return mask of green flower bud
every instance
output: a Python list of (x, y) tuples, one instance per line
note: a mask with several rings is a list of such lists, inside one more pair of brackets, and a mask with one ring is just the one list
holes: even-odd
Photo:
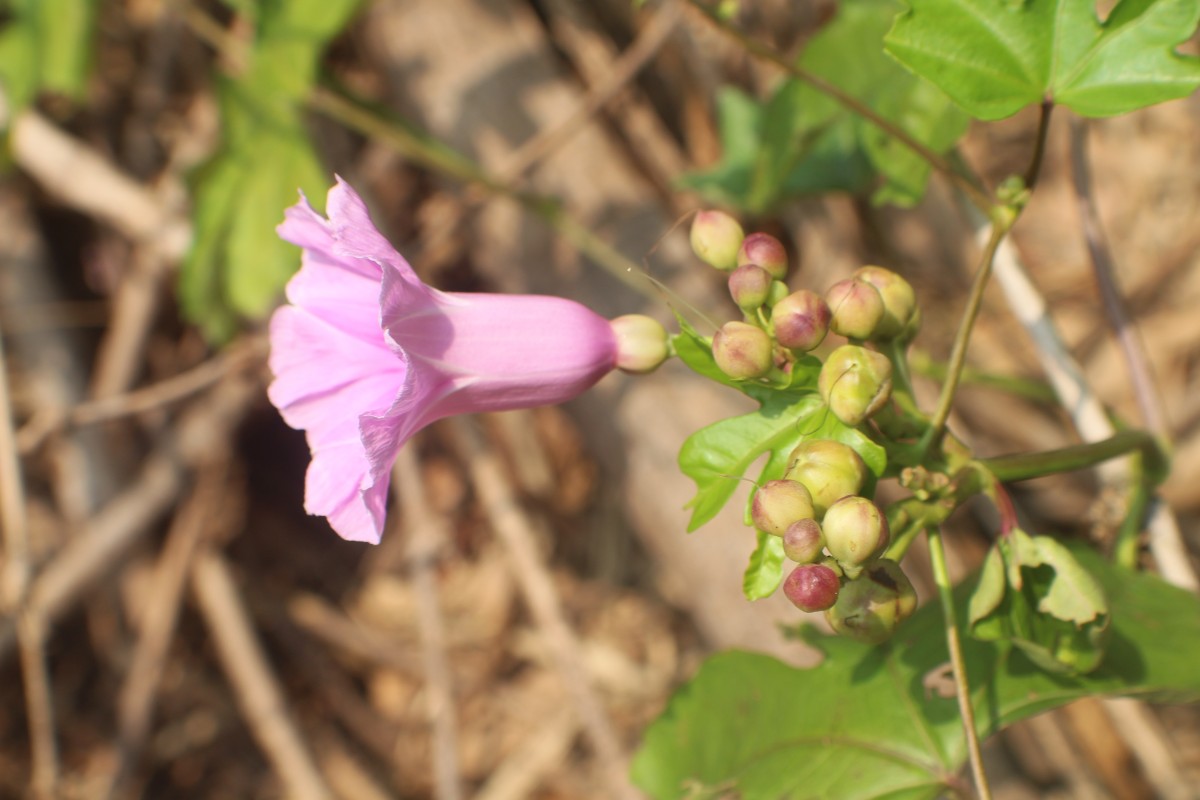
[(786, 277), (788, 270), (788, 257), (785, 249), (778, 239), (766, 233), (756, 232), (746, 236), (737, 254), (737, 265), (755, 264), (763, 268), (775, 279), (782, 280)]
[(834, 414), (846, 425), (856, 426), (876, 412), (890, 399), (892, 388), (892, 365), (884, 355), (856, 345), (844, 345), (833, 351), (827, 358), (818, 376), (818, 388), (821, 396)]
[(807, 489), (799, 482), (788, 480), (773, 480), (765, 483), (755, 491), (751, 505), (751, 518), (755, 527), (767, 534), (782, 537), (792, 523), (802, 519), (808, 519), (813, 517), (812, 499)]
[(916, 593), (907, 577), (895, 561), (879, 560), (868, 566), (861, 576), (842, 585), (835, 605), (826, 611), (826, 618), (835, 632), (868, 644), (878, 644), (889, 638), (901, 622), (909, 617), (916, 608)]
[(862, 280), (849, 279), (834, 284), (827, 292), (825, 298), (832, 312), (830, 327), (835, 333), (849, 338), (863, 340), (871, 338), (884, 316), (884, 303), (879, 291), (872, 285)]
[(771, 321), (774, 334), (780, 345), (792, 349), (806, 352), (815, 349), (824, 339), (829, 329), (831, 314), (829, 307), (821, 297), (809, 290), (799, 290), (778, 301), (772, 309)]
[(913, 341), (916, 337), (922, 324), (922, 314), (920, 306), (916, 306), (908, 322), (898, 338), (905, 343)]
[(877, 266), (865, 266), (855, 272), (853, 277), (874, 286), (883, 300), (884, 314), (873, 335), (877, 338), (892, 339), (902, 334), (913, 316), (916, 306), (916, 300), (913, 288), (906, 280), (893, 271)]
[(722, 271), (732, 271), (737, 265), (737, 255), (744, 238), (743, 229), (736, 219), (721, 211), (709, 210), (697, 212), (690, 231), (690, 240), (693, 251), (701, 260)]
[(616, 339), (617, 349), (616, 367), (632, 374), (645, 374), (653, 371), (666, 360), (670, 352), (667, 330), (657, 321), (645, 315), (632, 314), (619, 317), (610, 322)]
[(838, 441), (811, 439), (803, 442), (792, 451), (784, 477), (802, 483), (810, 492), (817, 518), (821, 518), (832, 504), (843, 497), (857, 494), (863, 488), (868, 468), (854, 449)]
[(804, 564), (813, 563), (821, 557), (824, 544), (823, 535), (820, 524), (814, 519), (806, 518), (795, 521), (788, 526), (783, 536), (783, 546), (784, 554), (791, 560), (797, 563)]
[(788, 575), (783, 584), (783, 593), (797, 608), (808, 613), (825, 610), (833, 607), (839, 597), (840, 579), (831, 568), (819, 564), (806, 564), (797, 567)]
[(827, 550), (845, 569), (863, 565), (880, 553), (889, 544), (890, 536), (886, 518), (875, 504), (866, 498), (855, 496), (848, 496), (840, 499), (829, 507), (823, 519), (823, 529)]
[(743, 322), (731, 321), (722, 326), (713, 336), (712, 348), (714, 358), (719, 368), (731, 378), (740, 379), (761, 377), (769, 371), (773, 364), (772, 343), (769, 336), (758, 327)]
[(762, 267), (754, 264), (745, 264), (738, 267), (731, 272), (728, 281), (730, 294), (736, 304), (747, 314), (752, 314), (766, 302), (772, 283), (772, 279), (769, 273)]
[(788, 296), (790, 291), (787, 285), (783, 281), (774, 280), (771, 285), (766, 302), (766, 305), (773, 308), (776, 304)]

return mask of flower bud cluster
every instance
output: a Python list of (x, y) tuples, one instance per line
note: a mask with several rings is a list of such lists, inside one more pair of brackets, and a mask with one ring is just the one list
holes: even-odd
[(781, 538), (785, 556), (796, 565), (783, 581), (783, 592), (791, 602), (804, 612), (824, 611), (834, 631), (870, 643), (882, 641), (915, 609), (915, 593), (897, 563), (880, 558), (891, 539), (885, 514), (869, 499), (860, 495), (867, 478), (867, 467), (853, 448), (835, 440), (811, 439), (801, 443), (791, 454), (783, 479), (766, 482), (756, 490), (751, 502), (751, 519), (757, 530)]
[[(797, 360), (820, 347), (831, 332), (848, 340), (825, 354), (816, 386), (829, 411), (847, 426), (861, 426), (890, 402), (892, 390), (892, 362), (867, 344), (911, 340), (920, 324), (913, 289), (902, 277), (882, 267), (865, 266), (821, 295), (808, 289), (791, 290), (785, 281), (789, 271), (788, 254), (780, 241), (767, 233), (746, 233), (735, 219), (717, 210), (697, 213), (691, 229), (691, 244), (698, 257), (728, 275), (728, 291), (744, 318), (724, 323), (712, 338), (715, 365), (729, 378), (784, 384)], [(756, 530), (781, 538), (784, 555), (795, 564), (782, 583), (785, 596), (803, 612), (823, 611), (834, 631), (870, 643), (883, 642), (915, 608), (916, 593), (897, 563), (881, 557), (891, 540), (886, 516), (872, 500), (862, 495), (868, 476), (867, 467), (854, 448), (832, 439), (809, 439), (792, 451), (783, 477), (760, 485), (751, 500), (750, 517)]]
[(736, 380), (784, 381), (796, 360), (820, 347), (830, 332), (845, 337), (849, 342), (832, 350), (824, 360), (818, 386), (822, 398), (839, 421), (852, 426), (863, 424), (890, 401), (892, 389), (892, 365), (888, 358), (864, 343), (912, 339), (920, 323), (913, 288), (898, 274), (878, 266), (862, 266), (850, 278), (834, 284), (823, 296), (807, 288), (792, 291), (785, 281), (789, 270), (788, 254), (779, 239), (760, 231), (746, 235), (738, 221), (721, 211), (702, 211), (695, 216), (690, 233), (693, 251), (708, 264), (728, 274), (728, 291), (744, 318), (724, 323), (712, 338), (713, 359), (725, 375)]

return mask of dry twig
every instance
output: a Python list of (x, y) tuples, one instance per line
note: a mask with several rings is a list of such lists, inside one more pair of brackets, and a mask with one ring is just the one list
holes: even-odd
[(588, 678), (579, 643), (570, 627), (548, 570), (538, 553), (532, 533), (535, 523), (520, 507), (497, 457), (486, 448), (471, 422), (456, 417), (449, 422), (461, 460), (468, 465), (472, 481), (493, 528), (504, 545), (514, 575), (541, 634), (545, 637), (559, 673), (566, 686), (601, 765), (609, 796), (616, 798), (633, 798), (637, 796), (628, 781), (628, 763), (614, 729)]
[(0, 579), (0, 608), (15, 615), (25, 693), (26, 712), (32, 749), (32, 787), (37, 797), (50, 799), (57, 795), (58, 757), (52, 699), (44, 649), (44, 627), (39, 617), (25, 608), (30, 572), (27, 522), (24, 490), (14, 428), (3, 345), (0, 340), (0, 520), (4, 534), (4, 564)]
[(436, 556), (441, 543), (446, 540), (447, 526), (431, 512), (426, 501), (414, 447), (412, 442), (399, 453), (393, 472), (394, 494), (404, 510), (403, 518), (409, 535), (408, 562), (417, 603), (417, 618), (427, 690), (427, 710), (432, 730), (435, 786), (437, 800), (459, 800), (463, 795), (458, 768), (456, 711), (443, 621), (434, 572)]
[(203, 549), (196, 557), (192, 572), (192, 589), (215, 645), (223, 668), (236, 693), (239, 705), (250, 731), (263, 750), (289, 795), (296, 800), (330, 800), (331, 794), (300, 733), (288, 713), (287, 702), (254, 630), (254, 625), (242, 601), (229, 567), (223, 556), (214, 550)]
[(231, 509), (227, 463), (219, 463), (202, 470), (195, 488), (183, 504), (175, 518), (154, 573), (148, 593), (154, 601), (146, 606), (140, 621), (140, 633), (118, 700), (118, 728), (116, 757), (108, 781), (108, 790), (100, 796), (112, 796), (119, 793), (122, 783), (141, 750), (152, 721), (154, 704), (175, 629), (185, 585), (196, 550), (203, 537), (217, 525), (229, 527), (233, 519), (240, 516), (236, 507)]
[[(31, 586), (24, 609), (48, 626), (74, 604), (85, 589), (113, 569), (133, 544), (153, 529), (153, 525), (171, 508), (184, 488), (188, 470), (195, 465), (207, 461), (215, 446), (223, 447), (231, 430), (261, 391), (260, 383), (239, 376), (230, 376), (186, 413), (145, 459), (140, 474), (125, 491), (98, 511), (38, 575)], [(15, 625), (12, 619), (0, 619), (0, 661), (13, 643)]]
[(154, 384), (122, 394), (106, 396), (79, 404), (65, 413), (51, 410), (30, 420), (17, 434), (17, 442), (21, 453), (26, 455), (37, 449), (48, 436), (62, 429), (78, 428), (164, 408), (210, 387), (228, 374), (260, 365), (266, 356), (266, 340), (260, 337), (252, 337), (232, 344), (210, 359), (190, 369)]

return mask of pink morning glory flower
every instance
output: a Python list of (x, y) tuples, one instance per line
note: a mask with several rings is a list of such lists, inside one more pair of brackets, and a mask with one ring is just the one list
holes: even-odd
[[(391, 467), (401, 446), (419, 429), (440, 418), (456, 414), (513, 409), (564, 402), (583, 392), (616, 366), (627, 367), (623, 343), (639, 325), (611, 323), (583, 306), (565, 298), (441, 292), (422, 283), (402, 256), (376, 230), (360, 197), (340, 177), (327, 196), (328, 219), (316, 213), (305, 198), (288, 210), (278, 232), (283, 239), (303, 248), (302, 267), (286, 288), (288, 303), (277, 310), (270, 321), (270, 367), (275, 377), (267, 393), (290, 427), (304, 430), (313, 456), (306, 477), (305, 508), (309, 514), (325, 516), (338, 534), (348, 540), (378, 543), (384, 524)], [(664, 331), (661, 358), (666, 356)], [(642, 354), (646, 337), (639, 336)]]

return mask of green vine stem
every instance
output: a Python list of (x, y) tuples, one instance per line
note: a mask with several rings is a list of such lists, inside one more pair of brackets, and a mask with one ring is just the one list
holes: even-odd
[(1034, 453), (1018, 454), (982, 459), (978, 462), (1001, 481), (1019, 481), (1091, 467), (1110, 459), (1136, 452), (1141, 454), (1146, 481), (1154, 486), (1165, 477), (1169, 464), (1167, 455), (1163, 451), (1157, 438), (1145, 431), (1130, 430), (1120, 432), (1105, 440)]
[[(1053, 403), (1057, 397), (1052, 387), (1046, 381), (992, 373), (965, 365), (960, 374), (960, 384), (977, 386), (995, 389), (1038, 402)], [(912, 373), (943, 382), (949, 373), (946, 363), (935, 360), (924, 350), (914, 349), (909, 352), (908, 365)]]
[(1024, 176), (1024, 184), (1027, 191), (1032, 191), (1038, 179), (1043, 159), (1050, 121), (1054, 105), (1052, 101), (1048, 99), (1041, 103), (1038, 129), (1036, 134), (1035, 147), (1031, 162)]
[(950, 162), (911, 136), (908, 132), (830, 82), (792, 63), (768, 46), (752, 38), (724, 20), (716, 9), (696, 0), (686, 0), (723, 34), (738, 42), (747, 52), (782, 69), (793, 77), (809, 85), (875, 126), (917, 154), (933, 168), (947, 177), (985, 214), (990, 214), (995, 206), (991, 198), (981, 186), (976, 178), (954, 168)]
[(956, 611), (940, 528), (931, 525), (927, 530), (932, 572), (937, 587), (944, 620), (948, 650), (952, 667), (958, 703), (974, 781), (981, 800), (991, 800), (992, 794), (983, 765), (981, 748), (976, 727), (975, 717), (961, 644)]
[(966, 354), (974, 323), (982, 305), (983, 294), (989, 279), (996, 251), (1017, 218), (1017, 210), (1006, 207), (994, 212), (991, 232), (977, 268), (970, 295), (954, 341), (947, 368), (947, 378), (942, 387), (938, 403), (929, 428), (920, 442), (920, 451), (926, 455), (939, 444), (945, 428), (965, 363)]

